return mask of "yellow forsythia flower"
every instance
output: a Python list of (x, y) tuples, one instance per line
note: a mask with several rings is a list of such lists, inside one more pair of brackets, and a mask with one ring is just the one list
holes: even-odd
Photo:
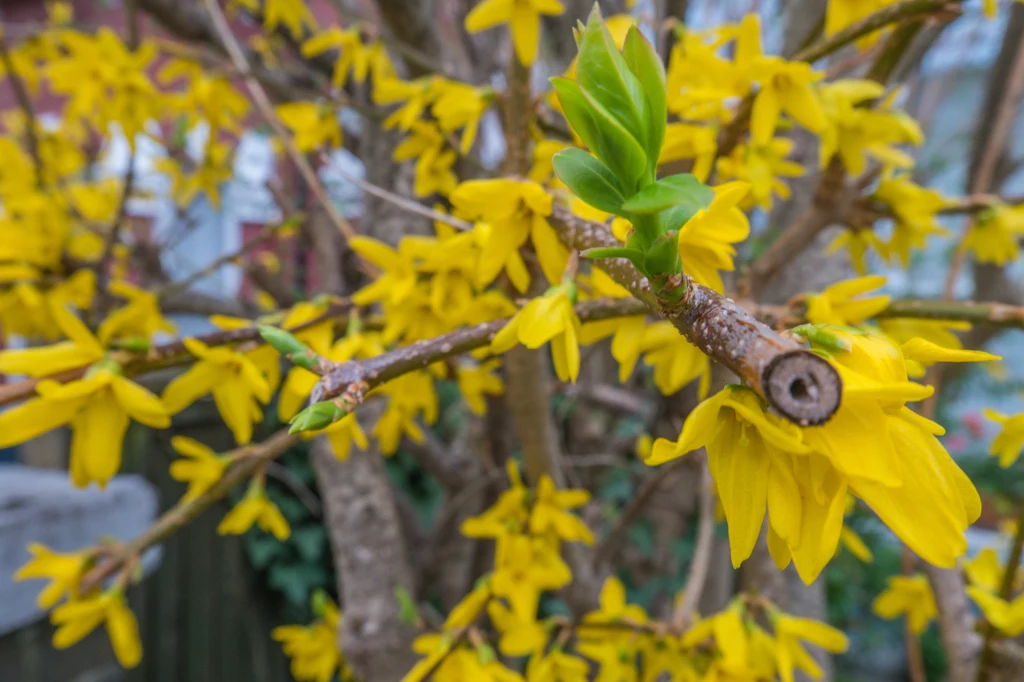
[(1024, 414), (1008, 416), (991, 409), (985, 409), (984, 413), (987, 418), (1000, 424), (1001, 429), (999, 433), (993, 440), (989, 449), (990, 454), (999, 457), (1000, 466), (1006, 468), (1012, 465), (1019, 457), (1024, 447)]
[(319, 617), (310, 626), (277, 626), (272, 632), (272, 638), (281, 643), (284, 654), (290, 658), (292, 675), (299, 682), (331, 682), (336, 672), (342, 682), (347, 682), (352, 679), (352, 672), (344, 660), (338, 645), (339, 630), (341, 621), (341, 613), (331, 599), (324, 599)]
[(580, 323), (569, 295), (568, 287), (562, 285), (543, 296), (532, 299), (522, 310), (518, 312), (494, 338), (491, 344), (491, 351), (498, 354), (504, 353), (519, 343), (534, 350), (549, 342), (556, 373), (560, 380), (575, 382), (578, 376), (580, 365), (579, 337)]
[(886, 295), (864, 297), (860, 296), (885, 285), (887, 279), (879, 274), (844, 281), (828, 286), (819, 294), (810, 294), (806, 297), (807, 303), (807, 320), (813, 324), (858, 325), (885, 309), (892, 298)]
[(465, 29), (470, 33), (476, 33), (506, 22), (511, 31), (516, 54), (519, 61), (524, 65), (531, 65), (535, 60), (539, 44), (540, 30), (540, 16), (545, 15), (553, 16), (563, 14), (564, 8), (558, 0), (482, 0), (465, 18)]
[(79, 583), (90, 561), (89, 555), (83, 552), (71, 553), (57, 553), (38, 543), (33, 543), (28, 546), (28, 551), (34, 556), (14, 574), (14, 581), (48, 578), (52, 581), (38, 594), (37, 603), (40, 609), (49, 609), (64, 597), (74, 599), (77, 595)]
[(162, 399), (168, 411), (173, 414), (180, 412), (204, 395), (212, 393), (218, 411), (233, 434), (237, 443), (243, 446), (251, 441), (254, 421), (262, 420), (262, 412), (258, 403), (267, 404), (271, 396), (269, 384), (249, 358), (226, 348), (211, 348), (196, 339), (186, 338), (183, 342), (186, 348), (199, 359), (191, 368), (171, 381), (164, 390)]
[(897, 619), (902, 613), (906, 615), (910, 631), (920, 635), (935, 618), (938, 613), (932, 588), (924, 574), (920, 573), (915, 576), (895, 576), (889, 579), (889, 587), (871, 603), (871, 610), (888, 620)]
[(176, 436), (171, 439), (172, 448), (185, 458), (172, 462), (170, 466), (170, 476), (176, 480), (188, 483), (188, 489), (182, 499), (188, 501), (196, 499), (220, 481), (229, 463), (229, 459), (218, 454), (207, 446), (193, 439), (182, 436)]
[(217, 529), (219, 534), (224, 535), (234, 534), (238, 535), (243, 534), (255, 524), (261, 529), (272, 534), (280, 541), (286, 540), (290, 534), (290, 528), (286, 520), (278, 508), (267, 496), (264, 486), (254, 481), (250, 486), (246, 495), (222, 520)]
[(684, 271), (696, 281), (720, 293), (725, 289), (718, 271), (732, 271), (734, 267), (733, 261), (736, 251), (733, 245), (746, 239), (750, 231), (748, 219), (736, 206), (749, 190), (749, 184), (741, 182), (733, 182), (714, 187), (715, 195), (710, 206), (697, 212), (680, 228), (678, 236), (678, 248)]
[(53, 637), (53, 646), (58, 649), (64, 649), (80, 641), (102, 623), (105, 623), (108, 635), (118, 662), (125, 668), (134, 668), (141, 661), (142, 649), (136, 618), (126, 604), (123, 589), (115, 587), (98, 595), (83, 599), (69, 602), (55, 609), (51, 615), (51, 622), (58, 627)]

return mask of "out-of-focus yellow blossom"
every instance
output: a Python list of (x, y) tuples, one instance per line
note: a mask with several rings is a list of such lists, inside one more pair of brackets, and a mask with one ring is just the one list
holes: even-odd
[(122, 444), (130, 419), (155, 428), (167, 428), (170, 424), (169, 412), (155, 395), (121, 375), (120, 366), (105, 360), (93, 366), (82, 379), (63, 384), (45, 378), (35, 386), (38, 397), (30, 399), (0, 414), (0, 448), (24, 442), (65, 424), (70, 424), (73, 431), (69, 467), (72, 483), (78, 487), (84, 487), (94, 480), (102, 489), (120, 468)]
[(315, 30), (317, 26), (315, 18), (303, 0), (267, 0), (262, 5), (256, 0), (231, 0), (235, 3), (244, 8), (256, 16), (262, 16), (264, 29), (270, 33), (280, 26), (287, 30), (294, 39), (301, 39), (309, 31)]
[(875, 198), (887, 204), (892, 212), (895, 220), (895, 228), (884, 253), (888, 261), (897, 255), (901, 264), (904, 268), (908, 267), (911, 251), (917, 249), (923, 249), (929, 236), (944, 236), (950, 234), (938, 224), (937, 217), (940, 210), (947, 205), (947, 201), (939, 192), (916, 185), (907, 175), (884, 177), (874, 194)]
[(994, 206), (978, 215), (976, 222), (972, 224), (961, 246), (979, 263), (986, 263), (1002, 266), (1017, 259), (1020, 252), (1020, 240), (1024, 233), (1024, 206), (1009, 207), (1000, 204)]
[(864, 275), (866, 271), (866, 256), (871, 249), (878, 253), (886, 253), (886, 246), (881, 240), (869, 227), (865, 229), (845, 229), (827, 246), (826, 253), (833, 254), (845, 247), (849, 251), (851, 263), (855, 272), (859, 275)]
[(1000, 432), (993, 440), (989, 448), (990, 454), (999, 458), (1000, 467), (1007, 468), (1012, 465), (1019, 457), (1024, 447), (1024, 414), (1008, 416), (991, 409), (985, 409), (984, 413), (986, 417), (1000, 425)]
[(54, 375), (70, 369), (78, 368), (93, 364), (104, 358), (104, 350), (102, 345), (81, 320), (60, 303), (50, 302), (49, 309), (52, 317), (60, 332), (67, 340), (50, 345), (24, 349), (12, 349), (0, 351), (0, 374), (22, 374), (33, 377), (44, 377)]
[[(825, 24), (825, 36), (832, 36), (843, 29), (897, 1), (898, 0), (828, 0)], [(856, 46), (862, 50), (867, 49), (876, 43), (883, 31), (877, 31), (857, 39)]]
[(699, 380), (698, 395), (702, 398), (706, 396), (710, 386), (711, 374), (711, 365), (708, 357), (685, 339), (671, 323), (664, 322), (647, 325), (644, 330), (637, 349), (644, 354), (644, 364), (653, 368), (653, 379), (656, 386), (663, 395), (672, 395), (695, 380)]
[(831, 653), (844, 653), (848, 647), (848, 640), (845, 634), (835, 628), (824, 623), (807, 618), (791, 616), (780, 612), (770, 614), (775, 636), (775, 649), (779, 676), (782, 682), (793, 682), (795, 669), (800, 669), (813, 679), (820, 679), (824, 674), (815, 661), (804, 648), (801, 640), (815, 645)]
[(783, 178), (801, 176), (804, 172), (803, 167), (797, 163), (786, 159), (794, 144), (792, 140), (785, 138), (772, 138), (767, 144), (758, 146), (742, 144), (737, 145), (729, 156), (718, 159), (717, 166), (718, 177), (722, 180), (740, 180), (749, 184), (750, 191), (740, 204), (740, 208), (749, 209), (755, 205), (765, 210), (770, 210), (773, 204), (773, 195), (785, 200), (790, 198), (791, 192)]
[(342, 682), (348, 682), (353, 679), (353, 675), (338, 646), (338, 636), (341, 620), (341, 614), (337, 606), (328, 598), (324, 598), (319, 610), (318, 618), (308, 626), (278, 626), (272, 632), (273, 639), (281, 643), (284, 653), (290, 659), (292, 676), (299, 682), (332, 682), (336, 672)]
[(163, 402), (170, 414), (176, 414), (190, 405), (203, 395), (212, 394), (217, 409), (240, 446), (251, 442), (253, 424), (262, 420), (262, 410), (259, 405), (268, 403), (272, 395), (266, 379), (249, 358), (227, 348), (211, 348), (196, 339), (186, 338), (183, 342), (187, 350), (198, 358), (197, 362), (188, 370), (171, 381), (164, 390), (162, 397)]
[(72, 601), (77, 598), (79, 584), (91, 561), (90, 555), (86, 552), (62, 553), (54, 552), (40, 543), (31, 543), (27, 549), (33, 557), (14, 574), (13, 579), (17, 581), (40, 579), (49, 579), (50, 583), (37, 596), (37, 604), (40, 609), (49, 609), (65, 597)]
[(246, 495), (222, 520), (217, 530), (220, 535), (242, 535), (255, 524), (262, 530), (272, 534), (280, 541), (286, 540), (290, 534), (290, 528), (286, 520), (276, 505), (269, 499), (262, 484), (254, 480), (250, 485)]
[(1002, 634), (1009, 637), (1017, 637), (1024, 632), (1024, 594), (1020, 595), (1011, 601), (1004, 600), (996, 594), (977, 586), (971, 585), (966, 588), (967, 594), (972, 598), (984, 615), (987, 621)]
[(339, 89), (344, 87), (348, 80), (350, 73), (354, 82), (361, 84), (365, 82), (368, 75), (372, 73), (374, 84), (383, 78), (394, 78), (394, 71), (386, 52), (378, 41), (368, 46), (364, 45), (359, 27), (342, 29), (337, 27), (330, 27), (318, 33), (303, 43), (301, 50), (304, 57), (313, 57), (332, 49), (337, 49), (339, 53), (332, 76), (332, 86)]
[(376, 83), (373, 89), (373, 100), (377, 105), (403, 104), (384, 121), (384, 128), (397, 128), (404, 131), (410, 130), (438, 94), (435, 86), (437, 82), (436, 77), (428, 76), (411, 81), (404, 81), (397, 78), (384, 79)]
[(855, 326), (873, 317), (887, 307), (892, 298), (887, 295), (860, 297), (862, 295), (884, 286), (887, 278), (880, 275), (872, 275), (844, 281), (828, 286), (819, 294), (807, 294), (807, 320), (814, 324), (827, 324)]
[(820, 102), (811, 84), (823, 78), (824, 74), (813, 70), (810, 64), (803, 62), (791, 62), (777, 56), (767, 56), (762, 53), (760, 34), (760, 20), (756, 14), (747, 14), (741, 23), (738, 34), (735, 60), (738, 68), (752, 81), (756, 81), (759, 85), (752, 109), (750, 126), (752, 141), (755, 146), (763, 146), (769, 144), (773, 137), (781, 116), (784, 112), (813, 133), (821, 133), (826, 127), (826, 119)]
[(840, 536), (840, 541), (841, 545), (862, 562), (869, 563), (873, 560), (873, 554), (860, 536), (852, 529), (848, 526), (844, 524)]
[(675, 122), (669, 122), (666, 127), (664, 142), (658, 162), (659, 166), (681, 160), (692, 160), (693, 164), (691, 172), (700, 182), (705, 182), (708, 178), (714, 162), (717, 150), (717, 130), (711, 126), (704, 126)]
[(108, 290), (113, 295), (126, 300), (126, 304), (108, 314), (99, 327), (97, 335), (102, 344), (107, 344), (116, 339), (141, 338), (148, 341), (158, 332), (172, 334), (176, 333), (176, 326), (161, 314), (158, 297), (154, 293), (135, 286), (125, 281), (121, 280), (110, 283)]
[(531, 168), (528, 174), (528, 179), (542, 185), (558, 182), (554, 175), (552, 158), (558, 152), (570, 147), (569, 143), (554, 139), (544, 139), (535, 143), (533, 147), (533, 158)]
[(115, 587), (97, 595), (63, 604), (51, 613), (51, 623), (58, 627), (53, 636), (53, 646), (58, 649), (65, 649), (80, 641), (104, 622), (116, 657), (121, 666), (128, 669), (134, 668), (141, 661), (142, 649), (136, 618), (127, 605), (122, 587)]
[(931, 587), (926, 576), (922, 574), (911, 576), (893, 576), (888, 579), (888, 588), (873, 601), (872, 610), (879, 616), (886, 619), (894, 619), (906, 614), (910, 630), (916, 634), (922, 634), (931, 621), (937, 617), (937, 608)]
[(552, 210), (552, 198), (538, 183), (509, 179), (475, 180), (461, 183), (449, 197), (458, 213), (469, 219), (485, 221), (491, 226), (480, 259), (477, 284), (482, 287), (492, 282), (509, 263), (512, 255), (529, 239), (535, 248), (541, 268), (550, 283), (559, 282), (568, 260), (568, 252), (547, 220)]
[(540, 536), (551, 534), (564, 541), (590, 544), (594, 542), (593, 534), (581, 519), (568, 511), (584, 505), (591, 497), (586, 490), (557, 490), (552, 479), (545, 474), (538, 481), (535, 500), (530, 512), (529, 529), (531, 533)]
[(536, 58), (540, 38), (541, 16), (557, 16), (565, 11), (559, 0), (481, 0), (465, 18), (465, 29), (471, 33), (477, 33), (501, 24), (508, 24), (512, 37), (516, 55), (521, 64), (528, 66), (532, 64)]
[(716, 46), (708, 44), (704, 35), (696, 31), (684, 31), (674, 44), (670, 57), (666, 76), (667, 84), (667, 103), (669, 111), (685, 121), (722, 123), (729, 120), (734, 114), (727, 101), (749, 94), (750, 81), (736, 65), (716, 54)]
[(560, 380), (575, 382), (579, 374), (580, 362), (579, 337), (581, 324), (575, 311), (568, 286), (564, 285), (553, 289), (545, 295), (533, 299), (511, 319), (508, 323), (493, 339), (490, 348), (492, 352), (498, 354), (506, 352), (519, 343), (531, 349), (536, 349), (550, 342), (555, 371)]
[(232, 179), (235, 173), (231, 163), (233, 149), (229, 144), (211, 139), (205, 148), (203, 158), (191, 172), (186, 173), (179, 163), (171, 159), (159, 159), (156, 166), (172, 179), (172, 194), (176, 203), (183, 208), (192, 204), (200, 193), (205, 194), (214, 208), (220, 208), (220, 187)]
[(742, 182), (731, 182), (714, 188), (715, 196), (709, 208), (700, 210), (685, 223), (679, 231), (678, 248), (684, 271), (696, 281), (709, 287), (720, 293), (725, 289), (718, 271), (732, 271), (734, 267), (733, 261), (736, 251), (733, 245), (746, 239), (750, 230), (747, 218), (737, 206), (749, 190), (749, 184)]
[(504, 391), (504, 384), (500, 377), (494, 373), (498, 363), (490, 362), (477, 365), (461, 365), (457, 368), (456, 376), (460, 391), (470, 411), (475, 414), (482, 415), (486, 413), (487, 407), (485, 395), (501, 395)]
[[(281, 378), (281, 366), (280, 355), (277, 350), (268, 344), (261, 344), (255, 348), (246, 352), (245, 356), (254, 364), (266, 380), (272, 393), (276, 391), (280, 384)], [(220, 315), (212, 315), (208, 320), (220, 329), (229, 330), (236, 330), (253, 326), (253, 320), (242, 318), (236, 318)]]
[(972, 560), (963, 562), (964, 571), (971, 585), (994, 593), (999, 590), (1005, 572), (996, 550), (992, 548), (984, 548)]
[(328, 105), (312, 102), (291, 102), (276, 106), (276, 112), (281, 121), (292, 133), (295, 146), (300, 152), (315, 152), (326, 146), (337, 149), (342, 143), (342, 132), (336, 111)]
[(481, 118), (493, 100), (493, 91), (489, 88), (478, 88), (462, 83), (440, 79), (435, 84), (437, 94), (430, 110), (437, 120), (442, 132), (451, 133), (461, 128), (463, 129), (459, 150), (462, 155), (468, 155), (476, 138)]
[(424, 438), (421, 428), (414, 419), (420, 415), (427, 424), (433, 424), (438, 419), (438, 398), (434, 385), (433, 377), (427, 372), (419, 371), (406, 374), (385, 384), (372, 392), (373, 395), (384, 395), (388, 397), (387, 408), (378, 420), (372, 432), (373, 437), (377, 437), (382, 454), (390, 456), (397, 451), (401, 437), (405, 435), (415, 442), (422, 442)]
[(897, 90), (885, 97), (873, 108), (862, 106), (866, 101), (883, 97), (885, 90), (881, 84), (867, 80), (841, 80), (821, 86), (819, 90), (823, 103), (827, 124), (821, 132), (820, 162), (824, 168), (837, 153), (850, 174), (858, 175), (865, 170), (869, 155), (890, 168), (911, 168), (914, 160), (895, 146), (906, 144), (920, 145), (925, 139), (917, 123), (907, 113), (891, 110)]
[(182, 499), (187, 502), (196, 499), (220, 481), (230, 462), (230, 458), (220, 455), (207, 446), (193, 439), (182, 436), (176, 436), (171, 439), (171, 446), (185, 459), (179, 459), (171, 463), (169, 471), (172, 478), (179, 481), (188, 483), (188, 488)]

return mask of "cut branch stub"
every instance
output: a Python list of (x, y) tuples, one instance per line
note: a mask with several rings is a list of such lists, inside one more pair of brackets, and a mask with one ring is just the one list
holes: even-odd
[(770, 361), (763, 373), (761, 379), (766, 398), (776, 409), (802, 426), (815, 426), (824, 423), (838, 408), (841, 398), (841, 380), (835, 368), (822, 358), (805, 350), (796, 350), (780, 354)]
[(825, 423), (839, 407), (842, 394), (842, 383), (837, 371), (824, 359), (800, 347), (796, 341), (781, 335), (759, 321), (735, 302), (692, 280), (684, 275), (677, 275), (686, 291), (679, 301), (659, 300), (663, 313), (689, 341), (714, 360), (727, 367), (748, 384), (758, 389), (768, 402), (780, 415), (801, 426), (819, 425)]

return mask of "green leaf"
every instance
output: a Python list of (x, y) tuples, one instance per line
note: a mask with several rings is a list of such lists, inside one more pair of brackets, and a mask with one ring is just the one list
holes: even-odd
[(681, 264), (678, 249), (678, 232), (670, 232), (659, 237), (645, 254), (645, 270), (649, 277), (661, 274), (675, 274), (681, 270)]
[(576, 148), (569, 148), (556, 153), (552, 160), (554, 170), (558, 178), (567, 185), (573, 193), (588, 204), (602, 211), (617, 214), (624, 200), (617, 178), (603, 163), (583, 150)]
[(644, 267), (645, 256), (642, 250), (623, 247), (604, 247), (588, 249), (580, 253), (582, 256), (589, 259), (622, 258), (630, 261), (640, 272), (645, 272)]
[(322, 525), (311, 525), (293, 529), (290, 538), (302, 559), (308, 562), (315, 562), (323, 556), (327, 545), (326, 531)]
[(595, 100), (621, 125), (645, 146), (649, 138), (648, 123), (649, 119), (647, 99), (639, 79), (633, 74), (603, 21), (599, 8), (595, 3), (582, 36), (577, 62), (577, 82), (584, 93)]
[(400, 585), (394, 588), (394, 593), (399, 605), (399, 617), (401, 622), (411, 625), (416, 625), (419, 621), (419, 617), (418, 610), (410, 594), (403, 586)]
[(246, 543), (250, 560), (254, 567), (261, 570), (265, 568), (275, 559), (286, 553), (285, 545), (269, 534), (250, 533), (246, 535)]
[(664, 178), (643, 188), (623, 204), (622, 210), (640, 214), (655, 214), (682, 205), (692, 208), (692, 214), (710, 204), (710, 199), (714, 196), (713, 191), (690, 174), (680, 174)]
[(576, 82), (565, 78), (552, 78), (551, 82), (560, 101), (564, 115), (572, 128), (594, 155), (604, 163), (619, 178), (619, 185), (629, 193), (635, 191), (637, 183), (646, 170), (646, 154), (643, 148), (622, 126), (584, 94)]
[(666, 130), (667, 112), (666, 76), (663, 62), (654, 47), (634, 25), (629, 29), (622, 51), (624, 60), (641, 85), (647, 101), (647, 117), (648, 137), (646, 146), (652, 169), (656, 166), (662, 147)]

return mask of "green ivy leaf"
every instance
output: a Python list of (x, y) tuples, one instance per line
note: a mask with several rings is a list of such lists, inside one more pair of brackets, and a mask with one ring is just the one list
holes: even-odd
[(647, 99), (640, 81), (632, 72), (603, 21), (599, 8), (595, 3), (582, 36), (577, 62), (577, 81), (583, 93), (596, 102), (616, 121), (645, 146), (649, 138), (649, 116)]
[(250, 560), (254, 567), (261, 570), (266, 568), (277, 558), (286, 553), (285, 545), (269, 534), (255, 533), (247, 533), (245, 539)]
[(631, 71), (640, 83), (647, 102), (647, 119), (648, 137), (646, 146), (652, 169), (656, 166), (662, 147), (666, 130), (667, 112), (666, 76), (663, 62), (654, 47), (634, 25), (629, 29), (622, 51), (623, 58)]
[(623, 204), (623, 210), (640, 214), (655, 214), (682, 205), (694, 212), (707, 206), (714, 195), (713, 191), (690, 174), (680, 174), (663, 178), (643, 188)]
[(293, 529), (290, 538), (297, 550), (299, 555), (304, 561), (311, 562), (316, 561), (322, 557), (327, 545), (327, 538), (324, 526), (320, 525), (311, 525)]
[(624, 201), (618, 180), (612, 172), (599, 160), (579, 148), (569, 148), (555, 154), (552, 160), (554, 170), (558, 178), (567, 185), (572, 192), (586, 203), (602, 211), (617, 214)]

